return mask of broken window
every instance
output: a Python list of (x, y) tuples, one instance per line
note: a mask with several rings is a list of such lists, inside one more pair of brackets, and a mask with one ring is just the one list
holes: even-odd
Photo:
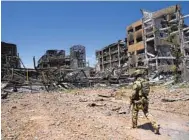
[(115, 46), (111, 48), (111, 52), (112, 50), (113, 52), (117, 50), (118, 50), (117, 46)]
[(178, 30), (178, 26), (176, 26), (172, 25), (171, 27), (171, 31), (177, 31)]
[(131, 33), (133, 33), (134, 29), (133, 31), (133, 27), (132, 29), (128, 30), (128, 34)]
[(140, 26), (135, 27), (135, 31), (139, 31), (138, 30), (142, 29), (142, 25), (138, 25)]
[(149, 41), (147, 44), (147, 52), (148, 52), (154, 55), (155, 51), (154, 45), (154, 41), (152, 40), (153, 41)]
[(140, 37), (136, 39), (137, 42), (141, 42), (142, 41), (142, 37)]
[(43, 68), (46, 68), (47, 66), (47, 64), (43, 64)]
[(138, 54), (142, 54), (146, 51), (143, 49), (142, 50), (138, 50), (137, 53)]
[(129, 40), (129, 45), (133, 45), (134, 44), (134, 40), (130, 41)]
[(100, 65), (100, 69), (102, 69), (102, 65)]
[(163, 19), (162, 19), (160, 23), (162, 27), (162, 28), (166, 28), (168, 25), (168, 21)]
[(106, 58), (103, 58), (103, 61), (106, 61)]
[(118, 58), (118, 55), (113, 55), (112, 59), (115, 60)]
[(138, 66), (144, 66), (144, 62), (141, 61), (141, 59), (138, 63)]
[(172, 14), (171, 16), (171, 20), (176, 19), (176, 14)]

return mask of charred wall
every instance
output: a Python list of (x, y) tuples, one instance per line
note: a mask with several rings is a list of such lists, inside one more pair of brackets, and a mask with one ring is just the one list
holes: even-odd
[(1, 67), (4, 68), (8, 67), (11, 68), (20, 68), (20, 64), (19, 57), (17, 51), (17, 47), (16, 45), (11, 43), (1, 42)]
[(75, 69), (79, 68), (83, 68), (86, 67), (86, 51), (84, 46), (80, 45), (75, 45), (71, 47), (70, 50), (70, 62), (71, 68)]

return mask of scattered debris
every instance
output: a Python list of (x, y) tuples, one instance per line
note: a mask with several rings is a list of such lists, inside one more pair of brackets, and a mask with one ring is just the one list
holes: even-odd
[(108, 112), (103, 113), (107, 116), (111, 116), (112, 114), (108, 111)]
[(12, 106), (12, 109), (16, 109), (17, 107), (16, 106)]
[(170, 102), (181, 101), (185, 101), (189, 100), (189, 97), (185, 98), (187, 97), (183, 98), (173, 99), (165, 99), (165, 98), (160, 101), (165, 102)]
[(127, 112), (123, 110), (121, 110), (117, 113), (120, 114), (126, 114)]
[(79, 101), (80, 102), (87, 102), (89, 100), (80, 98)]
[(96, 98), (95, 101), (104, 101), (104, 99), (102, 98)]
[(112, 95), (104, 94), (98, 94), (98, 96), (108, 98), (112, 97)]
[(114, 90), (108, 93), (102, 93), (98, 94), (98, 96), (106, 98), (114, 97), (115, 96), (114, 92), (116, 91)]
[(92, 107), (99, 106), (106, 106), (106, 104), (98, 104), (94, 103), (90, 103), (86, 106)]
[[(121, 102), (111, 102), (110, 99), (122, 99), (123, 95), (127, 101), (129, 98), (123, 94), (123, 91), (117, 92), (113, 88), (119, 88), (125, 86), (129, 88), (134, 80), (132, 76), (131, 72), (138, 68), (143, 69), (148, 72), (149, 82), (153, 85), (162, 84), (162, 88), (159, 87), (150, 94), (150, 103), (153, 107), (152, 110), (158, 110), (156, 113), (163, 123), (167, 121), (173, 124), (179, 120), (180, 125), (174, 128), (181, 127), (187, 120), (187, 127), (189, 113), (185, 110), (189, 110), (188, 102), (189, 98), (184, 95), (188, 90), (189, 66), (188, 32), (189, 28), (184, 23), (184, 18), (189, 16), (183, 16), (180, 11), (180, 6), (176, 5), (156, 12), (149, 12), (145, 10), (141, 10), (143, 14), (143, 18), (135, 25), (139, 26), (128, 28), (128, 47), (124, 46), (125, 41), (119, 41), (115, 44), (112, 44), (100, 51), (95, 52), (100, 62), (99, 65), (100, 71), (96, 71), (92, 68), (86, 66), (86, 54), (84, 46), (78, 45), (72, 46), (70, 56), (65, 56), (65, 50), (48, 50), (40, 59), (36, 67), (34, 58), (34, 69), (30, 69), (25, 67), (17, 52), (16, 45), (2, 42), (2, 66), (1, 77), (2, 81), (1, 90), (2, 91), (1, 98), (5, 99), (9, 96), (15, 100), (6, 100), (2, 101), (2, 129), (3, 139), (46, 139), (37, 132), (48, 133), (49, 139), (56, 139), (56, 137), (51, 138), (52, 134), (55, 136), (63, 133), (68, 136), (63, 139), (69, 139), (78, 135), (77, 139), (81, 139), (82, 135), (91, 137), (87, 139), (126, 139), (129, 137), (129, 139), (140, 139), (141, 135), (135, 138), (136, 133), (133, 134), (133, 137), (129, 136), (126, 137), (128, 129), (124, 130), (121, 126), (124, 122), (129, 123), (129, 118), (117, 118), (121, 116), (117, 114), (129, 114), (124, 107), (125, 104), (119, 100)], [(96, 92), (94, 96), (89, 95), (87, 89), (82, 96), (79, 91), (69, 94), (61, 94), (60, 96), (61, 91), (67, 93), (71, 90), (76, 89), (80, 90), (87, 87), (94, 87), (93, 92)], [(172, 112), (176, 114), (172, 116), (175, 120), (175, 122), (169, 119), (165, 120), (166, 116), (171, 115)], [(134, 50), (141, 47), (133, 47), (137, 43), (143, 41), (141, 50)], [(182, 76), (183, 81), (179, 81), (180, 83), (175, 84), (175, 79), (178, 79), (177, 75)], [(92, 100), (98, 96), (94, 101), (98, 103), (84, 103)], [(131, 44), (134, 51), (127, 50)], [(45, 90), (54, 94), (41, 93)], [(61, 126), (64, 120), (65, 127), (63, 128)], [(104, 87), (100, 91), (96, 90), (100, 87)], [(104, 88), (113, 90), (110, 92), (104, 89)], [(40, 93), (40, 95), (32, 94), (27, 93)], [(166, 92), (161, 89), (167, 87)], [(144, 36), (134, 33), (136, 31)], [(133, 43), (133, 35), (135, 35), (135, 40)], [(48, 59), (49, 66), (45, 64)], [(107, 61), (114, 62), (109, 65)], [(162, 138), (160, 136), (151, 139)], [(79, 133), (78, 128), (83, 130)], [(142, 30), (144, 34), (137, 31)], [(88, 108), (86, 105), (90, 107), (97, 107), (95, 108)], [(56, 125), (61, 128), (57, 130)], [(185, 91), (179, 88), (186, 88)], [(176, 29), (171, 27), (176, 25)], [(128, 96), (132, 94), (128, 91)], [(87, 99), (82, 97), (87, 95)], [(22, 132), (17, 134), (17, 130)], [(103, 136), (108, 133), (107, 137)], [(175, 36), (170, 35), (176, 33)], [(116, 54), (118, 56), (111, 57)], [(161, 103), (163, 102), (171, 102), (169, 103)], [(40, 130), (44, 127), (44, 131)], [(176, 131), (178, 132), (180, 137), (180, 131)], [(91, 133), (92, 137), (87, 133)], [(99, 129), (104, 132), (101, 133)]]
[(121, 107), (117, 107), (110, 109), (113, 111), (117, 111), (121, 109)]
[[(11, 134), (16, 135), (16, 132), (20, 133), (17, 139), (33, 139), (34, 137), (38, 137), (38, 139), (69, 139), (71, 133), (75, 132), (73, 136), (73, 140), (82, 133), (86, 133), (89, 139), (125, 139), (126, 135), (133, 136), (130, 140), (137, 139), (147, 139), (152, 136), (155, 139), (163, 139), (162, 137), (169, 134), (170, 128), (167, 124), (162, 124), (163, 128), (169, 130), (169, 131), (162, 131), (162, 136), (156, 136), (150, 131), (139, 129), (135, 131), (128, 129), (131, 124), (131, 114), (128, 113), (129, 97), (132, 93), (132, 90), (128, 89), (124, 89), (128, 97), (126, 97), (124, 101), (116, 100), (112, 100), (116, 97), (108, 98), (104, 98), (98, 97), (98, 94), (103, 93), (109, 93), (112, 89), (103, 88), (105, 89), (88, 88), (83, 89), (79, 89), (73, 91), (73, 93), (83, 93), (76, 96), (72, 95), (69, 90), (65, 90), (64, 94), (56, 92), (49, 94), (42, 92), (38, 94), (25, 93), (21, 94), (17, 93), (11, 93), (8, 100), (2, 100), (2, 134), (5, 139), (9, 139)], [(174, 99), (174, 97), (181, 98), (186, 96), (184, 92), (189, 89), (176, 89), (180, 92), (175, 91), (175, 93), (169, 93), (169, 88), (161, 88), (157, 87), (153, 87), (153, 92), (149, 95), (149, 99), (155, 103), (150, 105), (150, 110), (158, 119), (158, 121), (177, 125), (176, 130), (183, 130), (186, 126), (181, 124), (186, 124), (188, 121), (188, 113), (186, 110), (189, 110), (188, 101), (184, 101), (165, 103), (161, 103), (161, 98), (168, 98), (170, 97)], [(146, 121), (143, 117), (138, 120), (140, 125), (145, 125)], [(104, 101), (95, 102), (94, 98), (104, 99)], [(47, 135), (40, 135), (41, 127)], [(79, 99), (88, 100), (88, 102), (80, 102)], [(139, 135), (135, 132), (144, 133), (147, 135)], [(166, 118), (166, 116), (169, 116), (172, 115), (172, 119)], [(166, 93), (164, 97), (164, 89)], [(143, 114), (142, 110), (140, 114)]]
[(8, 92), (1, 92), (1, 99), (6, 99), (8, 95)]

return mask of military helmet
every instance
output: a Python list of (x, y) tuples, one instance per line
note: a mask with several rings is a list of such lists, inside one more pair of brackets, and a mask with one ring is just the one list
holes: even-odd
[(142, 75), (145, 73), (143, 71), (138, 69), (139, 70), (135, 70), (133, 74), (133, 76), (137, 76)]

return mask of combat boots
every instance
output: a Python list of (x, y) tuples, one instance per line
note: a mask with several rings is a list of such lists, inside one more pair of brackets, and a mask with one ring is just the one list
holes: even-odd
[(158, 126), (154, 126), (154, 133), (156, 134), (160, 134), (159, 129), (160, 129), (160, 125), (156, 125)]

